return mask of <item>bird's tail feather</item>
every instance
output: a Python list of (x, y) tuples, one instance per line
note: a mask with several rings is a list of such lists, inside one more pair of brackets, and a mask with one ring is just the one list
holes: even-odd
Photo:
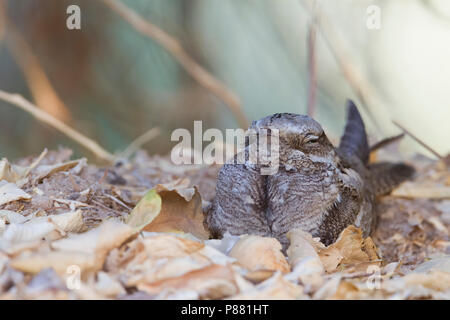
[(414, 176), (415, 172), (414, 168), (406, 164), (402, 163), (395, 163), (381, 162), (369, 165), (369, 169), (372, 177), (371, 181), (374, 192), (377, 195), (384, 195), (389, 193), (398, 185), (402, 182), (410, 179)]
[(360, 114), (358, 110), (353, 101), (349, 100), (347, 102), (347, 121), (344, 132), (340, 142), (339, 148), (342, 153), (349, 155), (355, 155), (364, 162), (362, 163), (368, 163), (370, 149), (369, 148), (367, 137), (364, 124)]

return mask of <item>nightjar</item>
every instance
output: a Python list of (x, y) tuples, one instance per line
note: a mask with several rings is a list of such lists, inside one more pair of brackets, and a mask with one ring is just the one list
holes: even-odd
[[(278, 129), (279, 147), (279, 166), (276, 174), (266, 175), (261, 174), (260, 165), (251, 162), (237, 163), (237, 155), (223, 166), (219, 173), (216, 188), (216, 194), (210, 206), (206, 211), (204, 224), (210, 231), (213, 237), (220, 237), (226, 232), (236, 235), (253, 234), (277, 238), (286, 250), (289, 243), (286, 234), (290, 229), (299, 228), (310, 233), (327, 245), (334, 242), (345, 227), (352, 224), (362, 229), (364, 236), (368, 236), (376, 227), (377, 219), (375, 209), (376, 197), (390, 192), (396, 185), (413, 176), (414, 168), (402, 163), (379, 163), (369, 164), (369, 147), (363, 121), (356, 107), (351, 100), (347, 102), (347, 121), (343, 136), (337, 149), (331, 144), (320, 124), (308, 116), (289, 113), (278, 113), (253, 122), (250, 128), (257, 132)], [(248, 159), (248, 145), (244, 151)]]

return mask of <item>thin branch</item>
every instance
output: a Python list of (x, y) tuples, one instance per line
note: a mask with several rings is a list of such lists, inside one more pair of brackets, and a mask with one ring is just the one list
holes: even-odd
[(187, 53), (176, 39), (155, 25), (147, 21), (134, 11), (119, 1), (115, 0), (100, 0), (103, 2), (137, 30), (140, 33), (154, 40), (169, 52), (194, 79), (201, 85), (213, 93), (217, 97), (223, 101), (231, 110), (239, 125), (244, 128), (247, 128), (249, 123), (241, 107), (239, 100), (236, 95), (221, 82), (212, 75), (201, 66), (192, 58)]
[(160, 129), (157, 127), (153, 128), (152, 128), (137, 138), (122, 152), (118, 158), (128, 158), (144, 145), (154, 138), (160, 134)]
[(2, 42), (4, 38), (5, 34), (6, 26), (6, 8), (7, 4), (4, 0), (0, 0), (0, 42)]
[(72, 118), (69, 110), (57, 93), (46, 74), (44, 70), (41, 66), (38, 59), (25, 39), (18, 31), (14, 24), (10, 19), (6, 19), (7, 36), (6, 41), (7, 46), (12, 56), (16, 61), (23, 74), (37, 106), (47, 112), (51, 114), (60, 120), (67, 123)]
[[(324, 12), (320, 9), (318, 5), (314, 6), (315, 2), (311, 0), (300, 0), (316, 21), (317, 26), (326, 41), (331, 52), (335, 58), (344, 76), (362, 103), (367, 113), (377, 129), (377, 130), (381, 131), (380, 126), (368, 105), (375, 105), (382, 106), (380, 97), (376, 93), (375, 89), (359, 69), (353, 62), (346, 43), (337, 31), (336, 26), (332, 25)], [(380, 112), (381, 117), (386, 113)]]
[(109, 162), (114, 162), (114, 156), (110, 153), (101, 147), (98, 143), (75, 130), (53, 116), (40, 109), (36, 106), (18, 94), (13, 94), (0, 90), (0, 99), (5, 101), (29, 113), (40, 121), (45, 123), (58, 130), (84, 147), (92, 152), (98, 157)]
[(434, 154), (438, 159), (443, 160), (445, 159), (437, 152), (424, 142), (404, 127), (394, 120), (392, 122), (398, 127), (411, 137), (417, 142), (433, 154)]
[(309, 90), (307, 110), (307, 114), (311, 117), (313, 117), (315, 113), (316, 105), (317, 78), (317, 74), (316, 51), (316, 31), (315, 22), (313, 21), (309, 27), (308, 40), (308, 56), (309, 78)]
[(370, 148), (370, 152), (372, 152), (391, 144), (397, 141), (398, 141), (404, 137), (405, 133), (401, 133), (401, 134), (394, 136), (386, 138), (378, 142), (372, 146)]

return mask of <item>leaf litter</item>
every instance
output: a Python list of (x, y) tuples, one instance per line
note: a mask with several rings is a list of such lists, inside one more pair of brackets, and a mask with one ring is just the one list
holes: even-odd
[(414, 181), (403, 184), (390, 195), (379, 199), (379, 227), (371, 237), (364, 238), (360, 229), (350, 226), (343, 230), (336, 242), (327, 247), (308, 233), (298, 229), (289, 231), (290, 246), (284, 255), (277, 239), (252, 235), (235, 236), (226, 234), (223, 239), (211, 239), (203, 224), (203, 209), (214, 197), (215, 180), (220, 166), (174, 166), (168, 157), (150, 156), (140, 150), (133, 159), (107, 168), (101, 168), (88, 164), (86, 159), (71, 160), (71, 149), (62, 149), (49, 151), (11, 163), (5, 158), (0, 161), (0, 299), (450, 299), (450, 197), (447, 192), (450, 185), (450, 171), (446, 164), (417, 156), (407, 160), (417, 168), (418, 176)]

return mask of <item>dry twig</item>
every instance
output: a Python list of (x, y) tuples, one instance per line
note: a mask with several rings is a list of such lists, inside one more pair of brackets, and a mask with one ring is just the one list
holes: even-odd
[(81, 145), (89, 150), (101, 159), (110, 162), (114, 162), (114, 156), (103, 148), (96, 142), (80, 133), (67, 125), (53, 116), (40, 109), (36, 106), (18, 94), (13, 94), (0, 90), (0, 99), (5, 101), (29, 113), (40, 121), (45, 123), (58, 130)]
[[(380, 131), (380, 125), (372, 113), (372, 108), (369, 108), (369, 105), (383, 107), (382, 100), (376, 93), (375, 89), (360, 70), (353, 62), (346, 43), (337, 31), (335, 26), (330, 24), (330, 20), (325, 14), (313, 0), (302, 0), (301, 3), (303, 3), (315, 20), (318, 28), (326, 41), (344, 76), (361, 101), (367, 113), (377, 129)], [(385, 110), (383, 110), (378, 115), (387, 119)]]
[(140, 33), (152, 39), (158, 43), (170, 53), (195, 80), (202, 86), (210, 91), (229, 106), (239, 125), (244, 128), (248, 127), (248, 121), (242, 110), (239, 100), (236, 95), (232, 92), (220, 81), (213, 76), (201, 66), (193, 59), (187, 53), (177, 40), (153, 24), (147, 21), (138, 14), (119, 1), (115, 0), (101, 0), (121, 17), (136, 29)]
[(157, 127), (153, 128), (152, 128), (137, 138), (122, 152), (118, 158), (128, 158), (132, 155), (138, 150), (145, 144), (160, 134), (160, 129)]
[(6, 43), (11, 54), (16, 61), (23, 74), (37, 106), (62, 121), (67, 122), (72, 118), (69, 110), (57, 93), (50, 81), (44, 70), (41, 66), (38, 59), (25, 39), (18, 31), (13, 22), (4, 15), (7, 32)]
[(308, 44), (308, 55), (309, 77), (309, 90), (308, 101), (307, 112), (310, 117), (313, 117), (315, 113), (316, 103), (317, 79), (317, 74), (316, 51), (316, 31), (315, 22), (313, 21), (309, 27)]
[(392, 121), (393, 123), (411, 137), (422, 146), (425, 148), (437, 157), (438, 159), (443, 160), (444, 158), (437, 152), (424, 142), (404, 127), (397, 122), (396, 121)]

